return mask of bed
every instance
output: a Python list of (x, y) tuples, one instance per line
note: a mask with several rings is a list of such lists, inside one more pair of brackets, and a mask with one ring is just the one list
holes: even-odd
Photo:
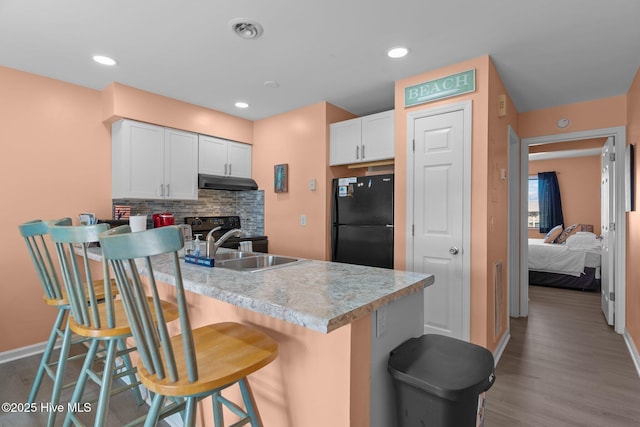
[(601, 252), (600, 242), (593, 233), (577, 233), (568, 238), (564, 244), (544, 243), (544, 239), (529, 239), (529, 252), (528, 256), (529, 282), (532, 285), (548, 286), (584, 290), (600, 290), (600, 282)]

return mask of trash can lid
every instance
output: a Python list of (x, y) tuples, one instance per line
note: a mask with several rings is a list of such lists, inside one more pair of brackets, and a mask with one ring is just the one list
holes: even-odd
[(410, 339), (394, 349), (390, 354), (388, 368), (392, 376), (397, 380), (410, 384), (427, 392), (455, 402), (468, 393), (478, 394), (489, 389), (495, 380), (493, 354), (485, 348), (471, 343), (444, 336), (428, 334), (417, 338)]

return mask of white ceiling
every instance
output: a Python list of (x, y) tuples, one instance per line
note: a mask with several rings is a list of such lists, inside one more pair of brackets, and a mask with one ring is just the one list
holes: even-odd
[[(0, 0), (0, 65), (101, 90), (113, 81), (253, 120), (269, 116), (325, 100), (361, 116), (393, 107), (393, 81), (487, 54), (491, 56), (519, 112), (623, 94), (627, 92), (640, 63), (640, 1), (634, 0), (437, 0), (183, 0)], [(229, 20), (240, 17), (254, 19), (264, 26), (264, 35), (256, 40), (243, 40), (230, 31)], [(402, 44), (410, 49), (410, 55), (397, 61), (386, 58), (386, 49)], [(108, 69), (91, 61), (93, 54), (112, 55), (120, 64)], [(240, 110), (233, 106), (238, 99), (250, 103), (250, 109)], [(280, 84), (276, 90), (264, 86), (269, 79)]]

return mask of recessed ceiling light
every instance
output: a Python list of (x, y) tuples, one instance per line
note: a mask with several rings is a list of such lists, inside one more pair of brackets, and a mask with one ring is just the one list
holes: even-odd
[(265, 81), (264, 86), (268, 88), (277, 88), (279, 87), (279, 83), (275, 81), (271, 80), (269, 81)]
[(249, 106), (249, 104), (245, 102), (239, 101), (240, 102), (236, 102), (235, 105), (238, 108), (248, 108)]
[(242, 18), (237, 18), (230, 21), (229, 24), (232, 30), (240, 37), (246, 39), (254, 39), (260, 37), (264, 32), (263, 28), (261, 24), (253, 20)]
[(388, 57), (396, 59), (397, 58), (401, 58), (407, 55), (408, 53), (408, 49), (403, 47), (396, 47), (387, 51), (387, 55)]
[(112, 58), (106, 56), (98, 55), (94, 55), (93, 58), (94, 61), (100, 64), (109, 66), (113, 66), (117, 64), (117, 61)]

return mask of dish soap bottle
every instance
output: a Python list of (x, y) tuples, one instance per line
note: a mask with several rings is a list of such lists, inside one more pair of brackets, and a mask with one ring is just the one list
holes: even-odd
[(195, 240), (193, 243), (194, 256), (199, 257), (201, 256), (201, 252), (200, 245), (201, 242), (199, 238), (201, 237), (201, 234), (196, 234), (195, 236)]

